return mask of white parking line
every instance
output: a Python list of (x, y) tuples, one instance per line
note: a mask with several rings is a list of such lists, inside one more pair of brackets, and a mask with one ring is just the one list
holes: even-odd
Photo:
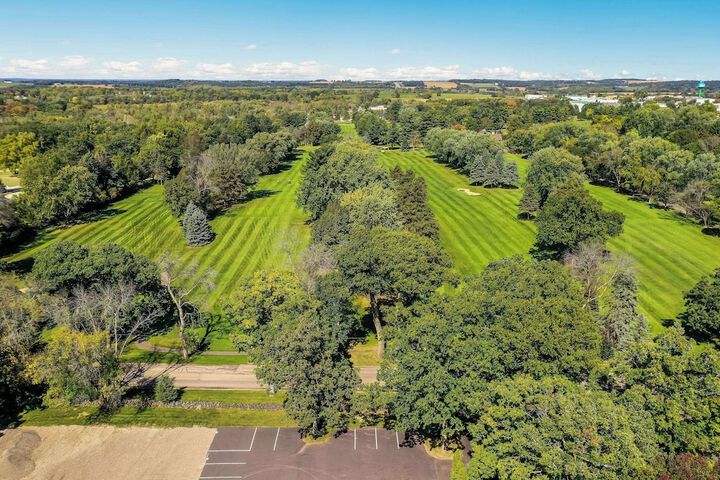
[(399, 438), (397, 430), (395, 433), (396, 435), (396, 442), (398, 450), (400, 448), (399, 445)]
[[(256, 427), (253, 434), (251, 441), (250, 448), (246, 449), (209, 449), (208, 451), (209, 453), (224, 452), (250, 452), (252, 449), (254, 443), (254, 439), (257, 432), (257, 427)], [(228, 477), (231, 478), (240, 478), (238, 477)]]
[(356, 436), (357, 431), (358, 430), (354, 429), (354, 450), (356, 450), (357, 438), (357, 434)]
[(249, 451), (251, 451), (254, 443), (254, 439), (257, 432), (257, 428), (256, 426), (252, 437), (250, 446)]
[(376, 451), (378, 448), (378, 444), (377, 433), (377, 429), (376, 426), (374, 430), (375, 434), (375, 445)]
[(275, 441), (274, 439), (273, 451), (275, 451), (278, 440), (280, 429), (281, 428), (278, 428), (276, 434)]

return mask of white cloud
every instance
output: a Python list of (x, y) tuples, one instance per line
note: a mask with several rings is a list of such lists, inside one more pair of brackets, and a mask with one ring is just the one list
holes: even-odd
[(156, 59), (151, 65), (151, 69), (157, 72), (175, 72), (183, 65), (183, 61), (173, 57), (162, 57)]
[(426, 66), (422, 67), (400, 67), (388, 72), (388, 77), (392, 79), (407, 80), (435, 80), (457, 78), (461, 76), (459, 69), (459, 65), (450, 65), (443, 67)]
[(630, 71), (626, 69), (622, 69), (616, 74), (620, 77), (628, 77), (631, 73)]
[(295, 62), (263, 63), (251, 64), (243, 70), (247, 75), (257, 78), (270, 78), (274, 79), (278, 78), (299, 79), (315, 78), (321, 74), (321, 65), (315, 60), (296, 63)]
[(232, 76), (236, 75), (236, 70), (232, 63), (224, 63), (220, 64), (214, 63), (201, 63), (196, 65), (197, 71), (193, 72), (193, 76), (197, 76), (210, 75), (215, 77)]
[(600, 79), (601, 77), (600, 75), (596, 73), (589, 69), (581, 69), (580, 72), (580, 78), (583, 79), (591, 80), (596, 79)]
[(363, 80), (378, 79), (379, 77), (378, 70), (373, 67), (361, 68), (351, 67), (347, 67), (340, 70), (342, 78), (348, 79), (359, 80)]
[(388, 53), (392, 55), (397, 55), (401, 53), (401, 50), (398, 48), (394, 48), (390, 50), (389, 51)]
[(473, 71), (473, 76), (495, 79), (520, 80), (539, 80), (552, 79), (556, 78), (555, 76), (542, 72), (519, 70), (513, 67), (507, 66), (499, 66), (497, 67), (489, 67), (478, 69)]
[(107, 71), (121, 73), (132, 73), (140, 71), (141, 63), (138, 61), (123, 62), (119, 61), (109, 61), (103, 63)]
[(61, 61), (59, 62), (59, 66), (66, 69), (73, 70), (81, 69), (93, 63), (95, 58), (86, 57), (81, 55), (72, 55), (63, 57)]
[(48, 70), (48, 61), (45, 59), (11, 59), (8, 66), (4, 67), (3, 70), (8, 73), (25, 74), (32, 74), (43, 73)]
[(244, 48), (247, 50), (255, 50), (257, 49), (257, 45), (253, 43), (249, 44)]

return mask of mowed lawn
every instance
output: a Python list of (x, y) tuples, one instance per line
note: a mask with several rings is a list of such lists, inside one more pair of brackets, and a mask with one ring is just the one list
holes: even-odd
[(261, 177), (251, 199), (221, 214), (210, 222), (217, 238), (210, 244), (199, 248), (187, 247), (178, 222), (171, 214), (165, 204), (163, 186), (153, 186), (111, 205), (101, 219), (63, 229), (52, 229), (44, 232), (29, 246), (7, 260), (11, 262), (30, 258), (46, 247), (61, 240), (73, 240), (85, 245), (118, 244), (138, 254), (143, 254), (157, 261), (165, 251), (179, 256), (183, 265), (198, 262), (200, 272), (215, 270), (215, 290), (201, 300), (206, 303), (206, 307), (218, 310), (244, 279), (261, 269), (283, 266), (309, 242), (309, 228), (305, 223), (307, 217), (294, 203), (301, 176), (301, 167), (304, 162), (304, 157), (290, 164), (290, 168), (279, 173)]
[[(653, 332), (660, 332), (664, 320), (675, 318), (683, 309), (683, 294), (703, 276), (720, 266), (720, 238), (703, 234), (699, 226), (670, 211), (652, 208), (644, 202), (639, 202), (605, 187), (589, 186), (592, 195), (601, 200), (606, 208), (622, 211), (626, 217), (623, 234), (608, 243), (613, 252), (630, 254), (634, 259), (640, 286), (639, 294), (641, 309), (649, 319)], [(432, 160), (427, 152), (386, 151), (381, 154), (381, 161), (389, 167), (399, 165), (403, 168), (411, 168), (424, 177), (428, 187), (429, 203), (438, 220), (442, 243), (452, 257), (455, 267), (463, 274), (480, 273), (490, 261), (514, 254), (528, 252), (534, 242), (535, 228), (532, 222), (517, 220), (518, 202), (522, 194), (521, 190), (489, 189), (470, 186), (467, 178), (453, 170)], [(522, 175), (527, 170), (528, 160), (513, 156)], [(471, 196), (457, 189), (466, 188), (481, 195)]]

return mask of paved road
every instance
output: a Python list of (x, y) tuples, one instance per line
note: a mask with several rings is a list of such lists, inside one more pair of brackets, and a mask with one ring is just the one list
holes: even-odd
[[(174, 378), (176, 387), (219, 389), (252, 390), (265, 388), (258, 381), (254, 373), (255, 365), (248, 365), (182, 365), (152, 364), (144, 373), (145, 378), (154, 378), (165, 373)], [(377, 372), (379, 367), (359, 367), (359, 374), (363, 383), (371, 383), (377, 381)]]
[(323, 444), (305, 445), (295, 429), (279, 428), (250, 428), (219, 428), (209, 449), (200, 480), (218, 479), (289, 480), (356, 480), (379, 479), (448, 480), (450, 472), (450, 462), (433, 459), (426, 454), (422, 445), (415, 446), (406, 441), (402, 433), (372, 428), (352, 430)]

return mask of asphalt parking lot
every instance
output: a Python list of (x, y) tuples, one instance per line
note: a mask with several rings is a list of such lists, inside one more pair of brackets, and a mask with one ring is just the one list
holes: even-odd
[(450, 471), (450, 462), (433, 459), (426, 454), (422, 445), (412, 446), (406, 442), (403, 434), (388, 430), (371, 428), (352, 430), (323, 444), (306, 445), (295, 429), (283, 428), (219, 428), (210, 446), (200, 480), (223, 479), (285, 480), (377, 479), (448, 480)]

